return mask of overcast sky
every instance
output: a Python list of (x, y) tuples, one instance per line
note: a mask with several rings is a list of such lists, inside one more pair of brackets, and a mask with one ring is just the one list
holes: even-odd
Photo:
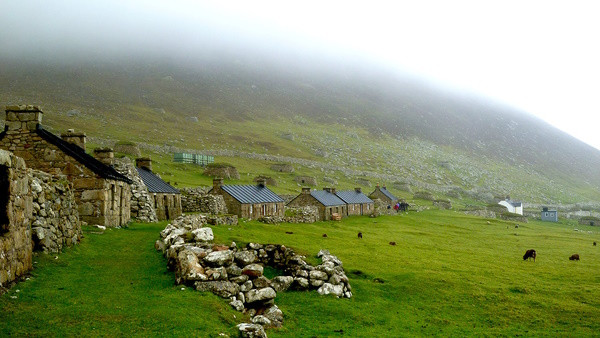
[(505, 102), (538, 116), (557, 127), (600, 149), (600, 134), (598, 125), (600, 77), (600, 20), (598, 16), (600, 5), (597, 1), (463, 1), (459, 0), (445, 1), (347, 1), (294, 1), (92, 0), (0, 0), (0, 48), (13, 52), (33, 50), (49, 54), (76, 54), (82, 51), (102, 55), (129, 50), (182, 52), (199, 48), (208, 54), (215, 45), (302, 51), (308, 55), (326, 54), (341, 58), (359, 55), (400, 70), (416, 73), (441, 83), (476, 92)]

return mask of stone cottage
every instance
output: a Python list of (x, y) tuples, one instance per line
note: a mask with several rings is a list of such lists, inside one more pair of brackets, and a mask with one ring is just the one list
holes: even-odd
[(223, 196), (226, 205), (229, 213), (234, 214), (241, 218), (252, 219), (258, 219), (267, 216), (284, 216), (284, 200), (265, 186), (265, 180), (259, 180), (256, 185), (223, 185), (223, 178), (217, 178), (213, 180), (213, 187), (209, 192), (210, 194)]
[(149, 193), (152, 194), (154, 201), (154, 206), (158, 220), (170, 220), (176, 218), (182, 214), (182, 207), (181, 194), (179, 190), (173, 187), (158, 176), (152, 172), (151, 159), (149, 158), (138, 158), (136, 161), (136, 169), (147, 188)]
[(306, 186), (299, 195), (290, 201), (287, 205), (289, 207), (298, 207), (313, 206), (317, 207), (319, 218), (319, 220), (332, 220), (334, 213), (342, 217), (347, 215), (347, 206), (345, 202), (336, 195), (336, 188), (325, 188), (322, 190), (312, 190)]
[(366, 215), (370, 214), (374, 209), (374, 202), (370, 198), (363, 194), (360, 187), (354, 189), (356, 190), (344, 191), (337, 191), (336, 196), (346, 203), (346, 215)]
[(395, 205), (398, 201), (398, 198), (393, 195), (392, 193), (387, 190), (385, 186), (380, 187), (378, 183), (375, 189), (368, 197), (373, 200), (378, 199), (385, 203), (388, 203), (386, 204), (391, 206)]
[(63, 174), (72, 182), (81, 220), (88, 223), (112, 227), (126, 225), (130, 219), (130, 180), (116, 171), (115, 169), (86, 153), (85, 148), (86, 137), (84, 133), (76, 133), (71, 130), (59, 137), (44, 129), (42, 125), (42, 110), (36, 106), (23, 105), (19, 106), (6, 106), (6, 113), (5, 130), (0, 133), (0, 148), (12, 151), (15, 155), (24, 159), (28, 167), (52, 174)]

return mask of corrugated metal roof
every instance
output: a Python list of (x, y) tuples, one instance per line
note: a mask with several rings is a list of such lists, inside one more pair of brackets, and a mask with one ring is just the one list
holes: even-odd
[(311, 191), (311, 196), (312, 196), (318, 201), (325, 206), (333, 206), (343, 205), (347, 204), (343, 201), (337, 196), (336, 195), (324, 190), (313, 190), (315, 191)]
[(220, 187), (234, 198), (243, 204), (266, 203), (275, 203), (284, 202), (284, 200), (265, 186), (253, 185), (224, 185)]
[(156, 175), (150, 171), (145, 168), (136, 167), (137, 170), (142, 180), (147, 187), (150, 193), (163, 193), (180, 194), (179, 190), (173, 187)]
[(371, 199), (361, 192), (358, 192), (354, 190), (352, 191), (340, 191), (336, 192), (336, 195), (346, 203), (349, 204), (355, 204), (374, 203)]

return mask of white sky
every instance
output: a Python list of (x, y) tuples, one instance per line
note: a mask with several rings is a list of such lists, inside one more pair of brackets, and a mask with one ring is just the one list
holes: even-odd
[[(280, 43), (291, 44), (298, 48), (314, 49), (315, 53), (334, 51), (368, 56), (394, 67), (414, 72), (447, 84), (478, 92), (524, 109), (600, 150), (600, 135), (597, 116), (600, 111), (600, 102), (597, 98), (600, 87), (600, 1), (511, 1), (466, 1), (462, 0), (440, 1), (415, 0), (407, 1), (349, 1), (329, 0), (277, 1), (255, 0), (250, 1), (138, 0), (53, 0), (0, 0), (0, 17), (3, 27), (0, 31), (0, 47), (9, 34), (32, 43), (41, 43), (48, 32), (53, 33), (54, 44), (64, 48), (81, 33), (90, 44), (115, 38), (138, 40), (142, 43), (173, 40), (175, 36), (185, 43), (194, 44), (193, 34), (188, 36), (184, 33), (213, 34), (216, 41), (221, 35), (242, 41), (258, 41), (275, 46)], [(29, 33), (8, 31), (18, 21)], [(36, 19), (44, 23), (36, 26)], [(110, 35), (100, 32), (110, 30)]]

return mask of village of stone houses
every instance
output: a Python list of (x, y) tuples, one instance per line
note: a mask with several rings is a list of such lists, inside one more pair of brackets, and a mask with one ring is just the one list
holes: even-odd
[[(131, 222), (147, 223), (168, 221), (168, 225), (157, 236), (155, 249), (163, 253), (179, 284), (216, 294), (238, 311), (248, 315), (249, 322), (238, 324), (242, 336), (266, 336), (265, 329), (284, 326), (284, 314), (276, 304), (276, 295), (289, 289), (306, 290), (330, 297), (351, 298), (354, 292), (342, 261), (326, 248), (318, 252), (320, 264), (312, 264), (284, 243), (249, 243), (242, 247), (232, 243), (214, 243), (213, 227), (236, 227), (238, 223), (252, 220), (274, 225), (283, 223), (302, 224), (328, 221), (343, 223), (347, 218), (364, 217), (375, 220), (382, 214), (393, 216), (421, 212), (423, 208), (396, 197), (386, 187), (385, 181), (378, 183), (367, 191), (358, 187), (352, 190), (338, 190), (332, 185), (315, 190), (312, 177), (299, 177), (297, 194), (280, 196), (269, 189), (271, 179), (267, 173), (255, 178), (253, 185), (224, 184), (224, 177), (236, 177), (235, 168), (206, 167), (204, 174), (213, 177), (213, 185), (177, 189), (153, 171), (151, 157), (140, 157), (138, 149), (119, 149), (129, 156), (115, 157), (113, 148), (96, 148), (91, 155), (86, 150), (86, 132), (67, 129), (58, 136), (44, 129), (42, 109), (37, 105), (6, 106), (5, 129), (0, 135), (0, 185), (3, 208), (0, 237), (0, 288), (5, 292), (21, 283), (31, 272), (35, 254), (57, 255), (65, 249), (79, 244), (82, 236), (82, 227), (92, 227), (99, 230), (127, 228)], [(498, 210), (475, 210), (470, 213), (486, 220), (496, 219), (495, 211), (517, 228), (528, 220), (523, 214), (523, 203), (506, 198), (498, 201)], [(174, 154), (174, 160), (191, 163), (201, 156), (204, 162), (212, 162), (215, 158), (194, 154)], [(432, 208), (452, 209), (451, 201), (423, 196), (414, 197), (431, 200)], [(554, 209), (543, 208), (538, 216), (543, 220), (557, 222), (558, 212)], [(262, 275), (265, 267), (274, 267), (284, 272), (270, 279)], [(294, 170), (290, 164), (274, 163), (271, 171)], [(395, 246), (397, 242), (392, 239), (380, 245)], [(356, 233), (356, 241), (369, 234)], [(315, 235), (325, 238), (328, 234), (324, 232)]]

